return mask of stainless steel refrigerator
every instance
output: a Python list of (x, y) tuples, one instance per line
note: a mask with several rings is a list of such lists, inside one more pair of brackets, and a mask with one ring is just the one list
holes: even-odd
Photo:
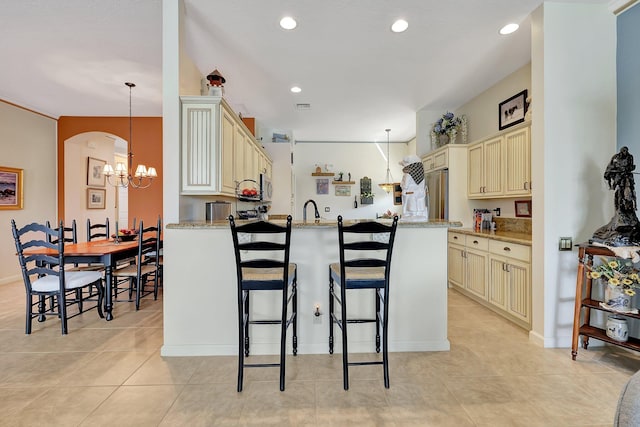
[(444, 169), (425, 174), (425, 179), (427, 206), (429, 220), (447, 220), (449, 207), (448, 202), (448, 169)]

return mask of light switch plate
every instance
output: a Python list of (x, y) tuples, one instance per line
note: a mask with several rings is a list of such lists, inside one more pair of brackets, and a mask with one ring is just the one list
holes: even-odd
[(573, 246), (571, 237), (560, 237), (559, 244), (559, 251), (571, 251)]
[(325, 206), (324, 211), (328, 213), (329, 211), (330, 213), (330, 207), (326, 207)]

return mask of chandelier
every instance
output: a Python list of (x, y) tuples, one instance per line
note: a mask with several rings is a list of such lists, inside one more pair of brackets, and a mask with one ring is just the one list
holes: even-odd
[(128, 169), (124, 162), (116, 162), (115, 170), (108, 162), (104, 167), (103, 173), (106, 177), (108, 182), (114, 186), (137, 188), (146, 188), (150, 186), (153, 180), (157, 175), (156, 169), (151, 166), (148, 168), (143, 164), (139, 164), (136, 168), (135, 173), (132, 177), (131, 172), (133, 165), (132, 136), (132, 118), (131, 101), (132, 89), (136, 84), (125, 81), (125, 85), (129, 87), (129, 130), (128, 153)]
[(384, 129), (387, 134), (387, 162), (386, 179), (384, 183), (380, 183), (379, 186), (381, 188), (386, 192), (389, 193), (394, 189), (394, 183), (392, 182), (392, 178), (390, 173), (389, 162), (389, 138), (390, 130), (392, 129)]

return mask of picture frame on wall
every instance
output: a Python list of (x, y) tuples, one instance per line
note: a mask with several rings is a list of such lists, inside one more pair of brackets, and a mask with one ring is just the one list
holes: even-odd
[(317, 179), (316, 182), (316, 194), (321, 195), (328, 195), (329, 191), (329, 179)]
[(87, 170), (87, 185), (94, 187), (104, 187), (106, 184), (105, 180), (106, 180), (105, 176), (103, 172), (104, 166), (106, 165), (106, 161), (90, 157), (88, 157)]
[(0, 166), (0, 210), (23, 209), (23, 169)]
[(499, 130), (505, 129), (520, 123), (524, 122), (527, 109), (527, 105), (526, 101), (528, 92), (526, 89), (500, 103), (499, 106)]
[(105, 209), (106, 205), (106, 189), (88, 188), (87, 191), (87, 209)]
[(532, 204), (531, 200), (518, 200), (514, 202), (515, 208), (515, 216), (518, 217), (532, 217)]
[(335, 196), (351, 196), (351, 186), (349, 185), (336, 185), (335, 188)]

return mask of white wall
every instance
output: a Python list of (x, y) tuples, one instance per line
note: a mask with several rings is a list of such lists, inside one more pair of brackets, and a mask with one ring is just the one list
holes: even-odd
[(0, 166), (23, 169), (24, 203), (22, 210), (0, 210), (0, 285), (20, 279), (20, 271), (11, 230), (10, 221), (15, 218), (18, 228), (32, 222), (57, 221), (57, 142), (56, 138), (57, 126), (56, 120), (1, 102), (0, 103)]
[[(106, 182), (104, 187), (87, 185), (87, 177), (88, 157), (103, 160), (114, 165), (114, 143), (112, 139), (105, 136), (104, 132), (87, 132), (73, 137), (65, 141), (65, 168), (64, 172), (65, 192), (65, 222), (68, 223), (75, 218), (77, 225), (78, 241), (86, 241), (86, 220), (91, 219), (92, 223), (104, 223), (106, 218), (110, 218), (111, 230), (115, 230), (115, 221), (117, 217), (116, 200), (116, 188)], [(87, 209), (87, 188), (106, 189), (105, 209)]]
[[(511, 74), (497, 84), (489, 88), (483, 92), (455, 110), (456, 116), (466, 115), (468, 120), (468, 139), (469, 143), (482, 139), (498, 132), (499, 131), (498, 114), (498, 106), (501, 102), (526, 89), (531, 97), (531, 64), (527, 64)], [(535, 104), (532, 101), (532, 107), (535, 108)]]
[[(294, 164), (296, 204), (294, 212), (294, 219), (302, 219), (302, 208), (306, 200), (311, 199), (316, 201), (322, 218), (335, 219), (339, 214), (348, 219), (361, 218), (372, 218), (389, 210), (401, 214), (403, 208), (399, 205), (394, 207), (392, 194), (386, 193), (377, 185), (385, 181), (387, 165), (386, 161), (375, 143), (295, 143), (294, 148)], [(335, 186), (331, 184), (331, 177), (321, 177), (329, 179), (329, 195), (316, 195), (316, 177), (310, 176), (315, 170), (316, 164), (321, 165), (332, 164), (334, 173), (344, 172), (343, 180), (348, 180), (348, 173), (351, 173), (351, 180), (356, 182), (351, 188), (351, 197), (335, 196)], [(404, 156), (415, 153), (409, 151), (412, 144), (402, 143), (391, 143), (389, 147), (390, 157), (389, 167), (394, 182), (400, 182), (402, 178), (400, 162)], [(372, 191), (375, 195), (373, 205), (361, 205), (360, 200), (360, 179), (366, 176), (372, 179)], [(387, 147), (386, 140), (378, 144), (386, 157)], [(307, 212), (308, 218), (313, 218), (313, 210), (310, 205)], [(354, 209), (354, 199), (357, 195), (358, 208)], [(330, 212), (325, 212), (325, 207), (329, 207)]]
[(613, 213), (613, 205), (610, 192), (606, 187), (603, 178), (604, 169), (616, 149), (616, 18), (608, 9), (606, 4), (568, 4), (547, 2), (533, 13), (532, 32), (532, 88), (535, 109), (532, 130), (532, 181), (544, 185), (533, 185), (533, 240), (532, 269), (533, 293), (533, 328), (530, 336), (542, 343), (545, 347), (570, 346), (572, 327), (577, 263), (575, 251), (559, 252), (557, 248), (559, 236), (572, 236), (575, 242), (587, 241), (595, 230), (609, 221)]
[(272, 173), (273, 195), (271, 206), (269, 213), (276, 214), (291, 214), (292, 210), (293, 189), (292, 184), (292, 173), (291, 160), (292, 146), (288, 143), (278, 143), (264, 142), (264, 139), (262, 144), (272, 161)]

